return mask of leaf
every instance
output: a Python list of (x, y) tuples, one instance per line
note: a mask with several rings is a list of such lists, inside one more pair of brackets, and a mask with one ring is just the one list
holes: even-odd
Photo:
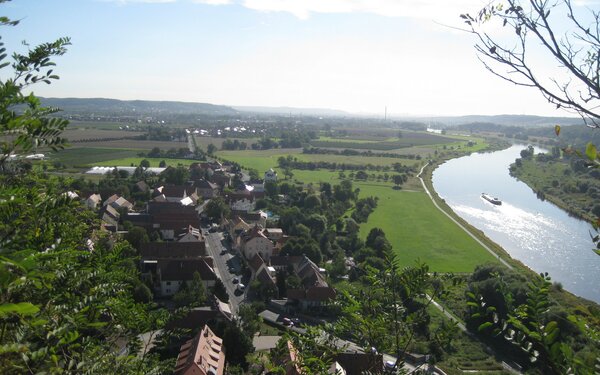
[(15, 304), (9, 303), (0, 305), (0, 318), (12, 314), (16, 314), (24, 316), (33, 315), (39, 311), (38, 307), (30, 303), (26, 302), (23, 302)]
[(478, 331), (481, 332), (485, 330), (493, 325), (491, 322), (485, 322), (478, 327)]
[(590, 142), (589, 142), (586, 147), (585, 153), (588, 158), (589, 159), (593, 161), (594, 159), (595, 161), (598, 155), (597, 150), (594, 144)]
[(555, 125), (554, 129), (555, 131), (556, 136), (559, 136), (561, 129), (560, 125)]

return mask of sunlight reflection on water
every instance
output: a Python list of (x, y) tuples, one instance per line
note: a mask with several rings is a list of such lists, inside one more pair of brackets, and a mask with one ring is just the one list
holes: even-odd
[[(562, 283), (566, 289), (584, 297), (600, 302), (600, 289), (597, 284), (600, 273), (600, 258), (592, 252), (592, 245), (589, 234), (592, 226), (577, 219), (570, 217), (551, 203), (540, 201), (525, 184), (511, 177), (508, 173), (508, 166), (518, 155), (520, 148), (516, 146), (509, 149), (487, 154), (475, 154), (447, 162), (434, 171), (433, 180), (436, 191), (457, 214), (482, 231), (491, 239), (502, 246), (512, 257), (519, 260), (537, 272), (548, 272), (553, 279)], [(483, 190), (499, 196), (504, 203), (500, 206), (494, 206), (480, 197)]]

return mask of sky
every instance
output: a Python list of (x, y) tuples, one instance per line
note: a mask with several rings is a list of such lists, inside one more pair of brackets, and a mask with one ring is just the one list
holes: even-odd
[[(185, 101), (240, 106), (281, 106), (337, 109), (355, 113), (383, 114), (386, 107), (389, 114), (426, 116), (482, 114), (526, 114), (564, 116), (570, 114), (553, 109), (535, 90), (515, 86), (494, 76), (486, 70), (476, 56), (473, 36), (452, 27), (461, 27), (460, 13), (475, 13), (487, 2), (478, 0), (184, 0), (15, 0), (0, 5), (1, 14), (21, 21), (17, 27), (4, 27), (0, 33), (8, 51), (25, 51), (21, 41), (34, 45), (68, 35), (73, 43), (65, 55), (55, 59), (60, 80), (50, 85), (37, 86), (34, 91), (37, 95), (49, 97), (73, 97)], [(598, 4), (588, 2), (582, 5), (598, 8)]]

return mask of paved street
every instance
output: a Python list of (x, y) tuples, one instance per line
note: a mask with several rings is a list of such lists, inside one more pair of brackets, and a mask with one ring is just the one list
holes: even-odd
[(237, 313), (239, 304), (244, 300), (246, 291), (242, 293), (236, 290), (237, 284), (233, 284), (233, 278), (238, 277), (241, 281), (241, 275), (237, 275), (236, 272), (240, 272), (240, 265), (241, 260), (238, 255), (234, 255), (222, 244), (222, 233), (205, 233), (208, 255), (213, 256), (215, 267), (215, 271), (222, 281), (225, 286), (230, 298), (229, 302), (232, 309), (232, 313)]

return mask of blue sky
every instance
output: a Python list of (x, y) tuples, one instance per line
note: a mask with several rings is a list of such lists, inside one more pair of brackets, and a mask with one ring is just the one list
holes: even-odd
[(471, 36), (440, 24), (460, 26), (459, 13), (475, 13), (484, 3), (479, 0), (442, 1), (426, 0), (37, 0), (14, 0), (1, 6), (3, 15), (22, 20), (20, 26), (2, 29), (2, 37), (9, 51), (21, 49), (20, 40), (34, 44), (65, 36), (71, 37), (73, 44), (66, 55), (57, 59), (60, 81), (46, 87), (36, 87), (36, 95), (57, 97), (101, 97), (123, 99), (171, 100), (206, 102), (216, 104), (331, 108), (363, 113), (382, 113), (386, 105), (389, 113), (414, 115), (519, 114), (565, 115), (548, 104), (532, 90), (515, 87), (496, 78), (486, 71), (476, 57)]

